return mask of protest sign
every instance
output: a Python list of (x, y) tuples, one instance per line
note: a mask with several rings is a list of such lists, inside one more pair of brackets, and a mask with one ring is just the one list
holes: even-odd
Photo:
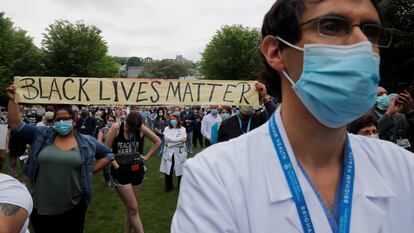
[(57, 104), (108, 105), (233, 105), (244, 106), (248, 105), (255, 106), (259, 106), (259, 100), (258, 93), (255, 88), (255, 81), (241, 81), (195, 80), (147, 79), (105, 78), (50, 77), (14, 77), (14, 84), (17, 89), (17, 101), (21, 103), (40, 104)]

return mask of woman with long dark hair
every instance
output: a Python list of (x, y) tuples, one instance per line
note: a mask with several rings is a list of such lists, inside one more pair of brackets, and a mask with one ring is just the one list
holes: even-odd
[[(128, 114), (125, 122), (113, 124), (108, 133), (106, 139), (106, 145), (111, 148), (115, 155), (115, 160), (112, 164), (111, 171), (112, 179), (116, 190), (124, 204), (126, 209), (125, 225), (124, 232), (129, 233), (132, 229), (138, 233), (143, 233), (143, 227), (139, 216), (137, 196), (143, 183), (145, 172), (144, 161), (148, 160), (157, 150), (161, 143), (160, 139), (148, 128), (143, 123), (141, 115), (137, 112), (132, 112)], [(144, 136), (154, 143), (153, 144), (145, 156), (141, 155), (139, 151), (143, 151), (143, 146)]]

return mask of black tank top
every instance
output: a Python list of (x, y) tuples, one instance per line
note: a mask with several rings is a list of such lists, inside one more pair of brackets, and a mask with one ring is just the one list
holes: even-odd
[(129, 139), (124, 138), (124, 123), (121, 123), (119, 133), (115, 139), (114, 140), (112, 148), (113, 153), (117, 156), (124, 157), (129, 155), (134, 156), (135, 156), (140, 153), (143, 149), (143, 140), (144, 138), (139, 135), (135, 135)]

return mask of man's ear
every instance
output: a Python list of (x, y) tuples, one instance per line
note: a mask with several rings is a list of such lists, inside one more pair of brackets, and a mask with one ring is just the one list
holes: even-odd
[(282, 71), (285, 70), (285, 65), (281, 55), (281, 51), (279, 48), (279, 41), (273, 36), (268, 35), (263, 39), (261, 48), (261, 52), (262, 54), (265, 58), (268, 64), (274, 69), (278, 71)]

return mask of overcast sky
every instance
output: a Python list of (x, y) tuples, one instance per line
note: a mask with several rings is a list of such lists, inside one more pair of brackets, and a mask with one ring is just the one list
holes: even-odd
[(109, 48), (109, 54), (115, 56), (128, 56), (151, 57), (156, 59), (169, 58), (175, 58), (175, 55), (180, 54), (187, 58), (195, 61), (199, 60), (206, 44), (207, 44), (218, 29), (227, 24), (240, 24), (251, 27), (261, 27), (262, 19), (275, 0), (1, 0), (0, 11), (5, 12), (6, 16), (12, 19), (14, 25), (28, 31), (29, 36), (33, 37), (36, 45), (40, 47), (41, 39), (46, 27), (57, 19), (64, 19), (73, 22), (81, 19), (87, 24), (92, 24), (101, 29)]

